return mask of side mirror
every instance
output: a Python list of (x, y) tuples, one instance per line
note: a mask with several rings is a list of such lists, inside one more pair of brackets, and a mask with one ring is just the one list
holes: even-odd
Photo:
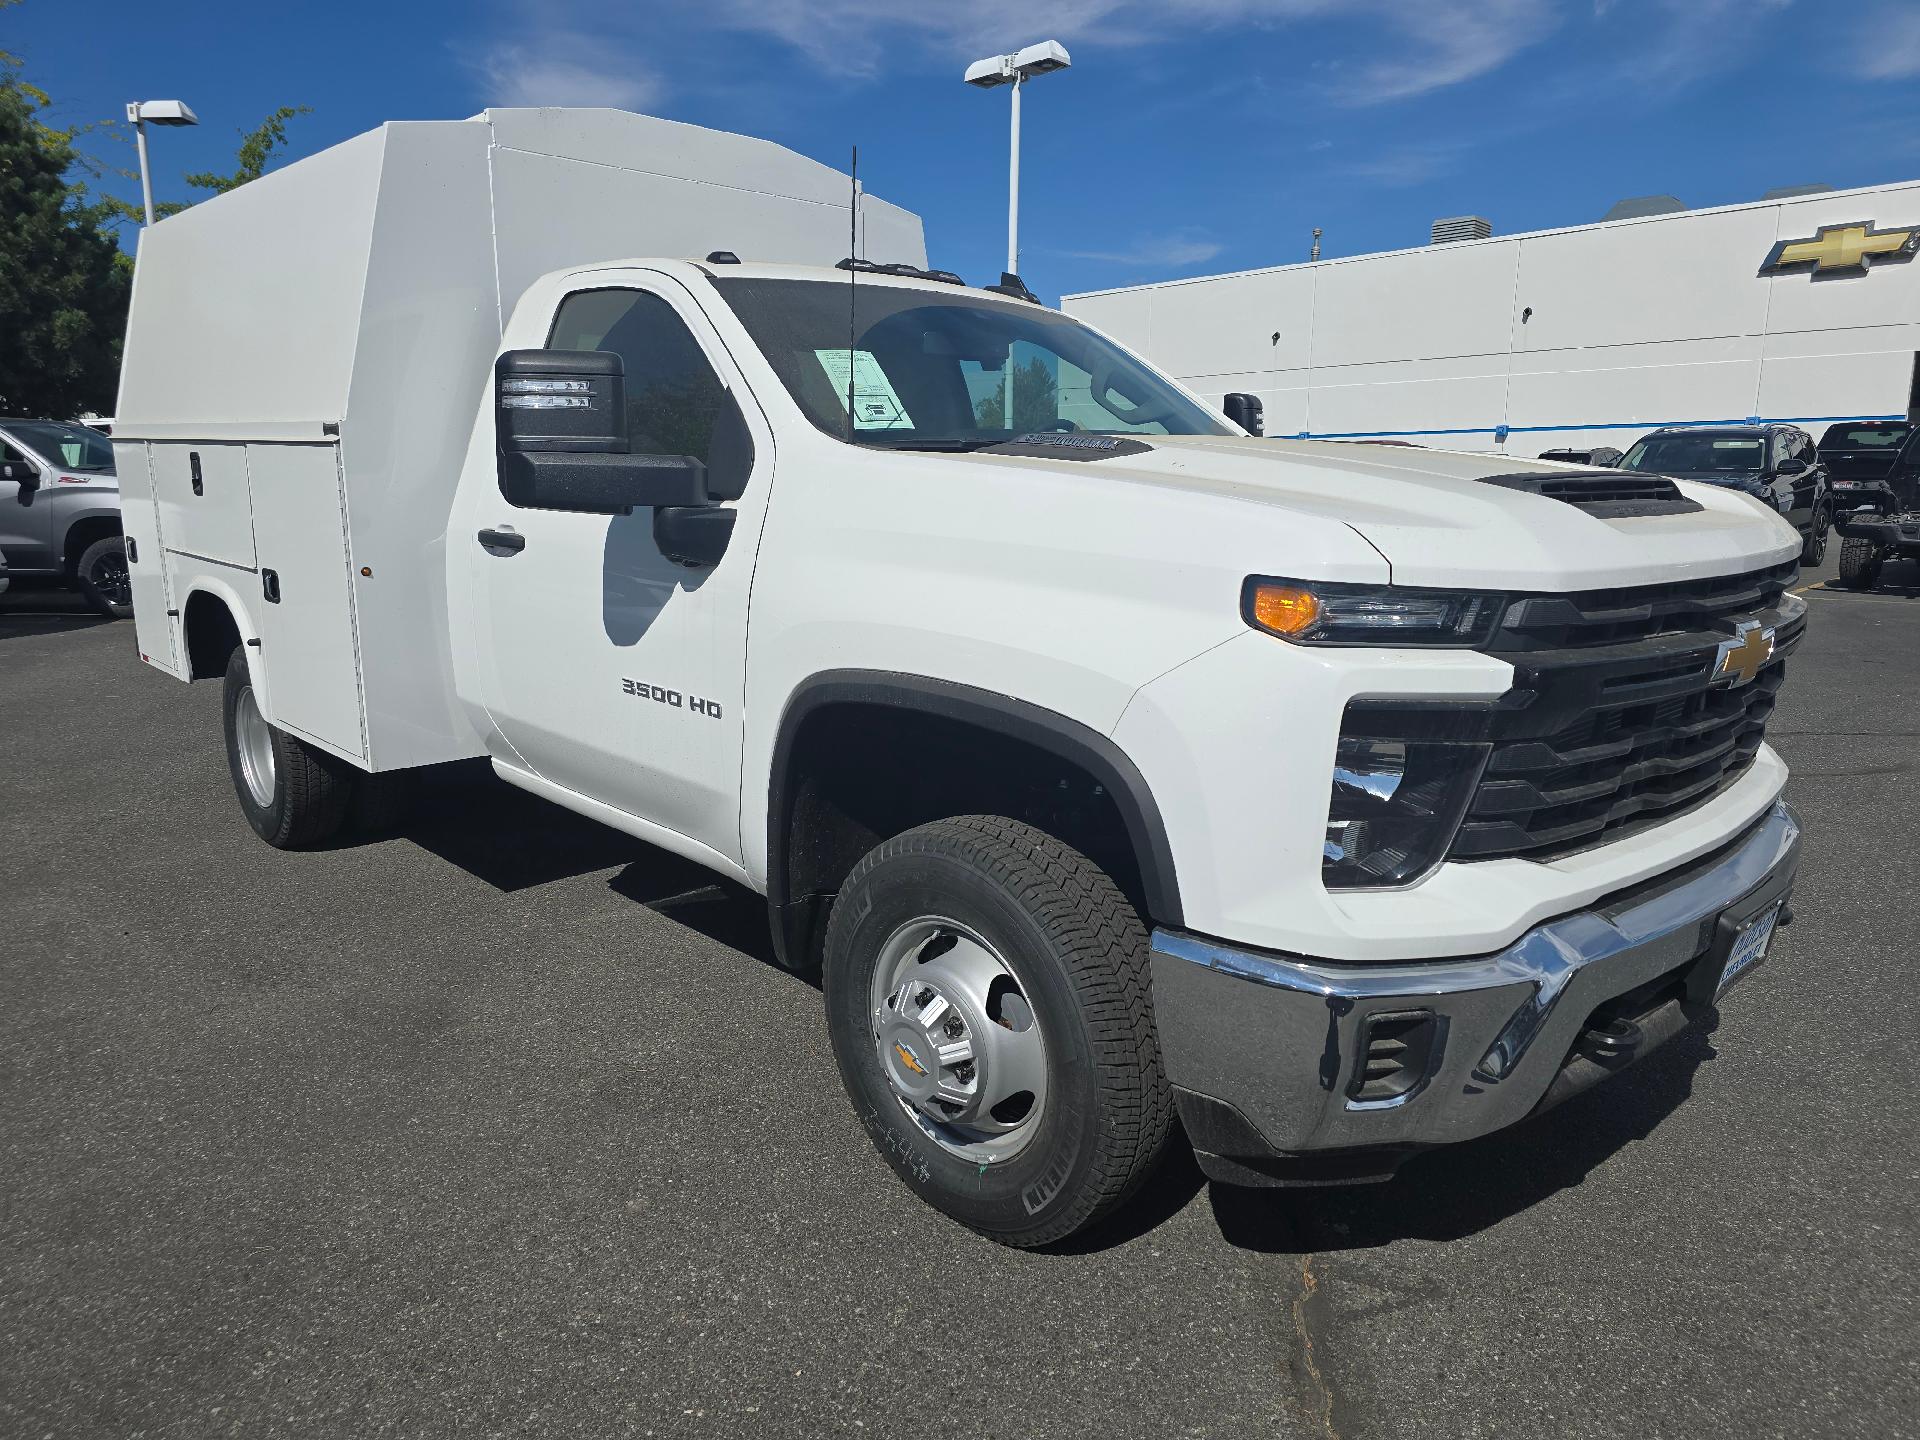
[(1775, 470), (1775, 474), (1782, 477), (1793, 477), (1806, 473), (1810, 468), (1806, 461), (1797, 457), (1789, 457), (1779, 463)]
[(495, 365), (496, 449), (499, 487), (505, 499), (516, 507), (624, 516), (637, 507), (708, 505), (705, 463), (692, 457), (629, 453), (622, 358), (608, 351), (518, 350), (502, 353)]
[(1264, 404), (1258, 397), (1251, 394), (1237, 392), (1228, 394), (1223, 399), (1222, 408), (1226, 416), (1254, 436), (1262, 436), (1264, 432)]

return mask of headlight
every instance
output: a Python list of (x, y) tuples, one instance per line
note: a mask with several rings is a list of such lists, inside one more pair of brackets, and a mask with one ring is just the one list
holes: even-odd
[(1402, 887), (1416, 882), (1441, 862), (1465, 815), (1490, 750), (1484, 736), (1489, 713), (1483, 708), (1437, 708), (1359, 701), (1348, 707), (1337, 747), (1323, 850), (1323, 881), (1329, 889)]
[(1297, 581), (1253, 576), (1243, 585), (1242, 612), (1249, 625), (1298, 644), (1321, 645), (1473, 647), (1488, 640), (1502, 613), (1504, 596), (1479, 592)]

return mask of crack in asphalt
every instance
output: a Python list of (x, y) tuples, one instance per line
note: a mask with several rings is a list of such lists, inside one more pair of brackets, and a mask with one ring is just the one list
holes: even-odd
[(1296, 1392), (1311, 1421), (1331, 1440), (1341, 1440), (1335, 1419), (1335, 1395), (1331, 1384), (1320, 1369), (1310, 1317), (1320, 1293), (1320, 1280), (1313, 1267), (1314, 1255), (1304, 1251), (1300, 1256), (1300, 1288), (1291, 1305), (1293, 1326), (1298, 1343), (1294, 1356)]

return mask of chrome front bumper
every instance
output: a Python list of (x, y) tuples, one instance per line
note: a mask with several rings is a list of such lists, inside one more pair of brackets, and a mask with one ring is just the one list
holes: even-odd
[[(1588, 909), (1542, 924), (1500, 952), (1465, 960), (1344, 965), (1234, 947), (1178, 931), (1156, 930), (1152, 943), (1153, 998), (1162, 1055), (1202, 1164), (1221, 1178), (1288, 1180), (1291, 1157), (1346, 1155), (1352, 1164), (1298, 1168), (1301, 1180), (1379, 1178), (1414, 1149), (1472, 1138), (1506, 1126), (1561, 1098), (1582, 1074), (1576, 1050), (1596, 1012), (1624, 996), (1664, 996), (1628, 1051), (1602, 1056), (1593, 1079), (1633, 1061), (1712, 1007), (1732, 938), (1752, 919), (1786, 902), (1800, 859), (1800, 827), (1785, 803), (1777, 803), (1757, 824), (1723, 849)], [(1359, 1096), (1375, 1018), (1390, 1014), (1401, 1024), (1428, 1025), (1422, 1068), (1404, 1092), (1382, 1100)]]

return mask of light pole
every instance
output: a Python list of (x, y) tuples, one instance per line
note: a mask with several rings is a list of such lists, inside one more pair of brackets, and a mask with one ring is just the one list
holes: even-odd
[(185, 103), (177, 100), (155, 100), (143, 102), (129, 102), (126, 108), (127, 119), (135, 129), (146, 226), (155, 224), (147, 149), (146, 124), (175, 127), (197, 125), (197, 116)]
[(1013, 53), (985, 58), (970, 65), (964, 73), (965, 82), (986, 90), (1007, 84), (1012, 86), (1010, 151), (1007, 272), (1011, 276), (1019, 273), (1018, 227), (1021, 90), (1025, 82), (1032, 77), (1067, 68), (1072, 64), (1067, 49), (1056, 41), (1048, 40), (1029, 45)]

